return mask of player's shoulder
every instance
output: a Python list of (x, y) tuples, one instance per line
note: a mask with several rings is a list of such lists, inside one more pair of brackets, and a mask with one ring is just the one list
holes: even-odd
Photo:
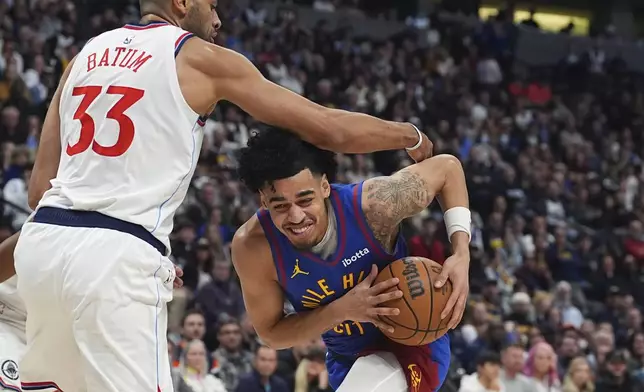
[(256, 213), (254, 215), (239, 228), (234, 235), (232, 243), (233, 251), (240, 251), (244, 253), (249, 252), (255, 252), (267, 250), (270, 255), (270, 248), (263, 228)]
[(270, 246), (258, 217), (255, 214), (238, 229), (235, 234), (232, 241), (232, 259), (237, 271), (242, 275), (267, 276), (277, 276), (273, 264), (272, 254)]
[(234, 77), (239, 73), (244, 71), (250, 63), (244, 56), (230, 49), (202, 40), (196, 36), (186, 41), (178, 57), (179, 61), (185, 61), (192, 67), (197, 69), (211, 76), (221, 78), (230, 77)]

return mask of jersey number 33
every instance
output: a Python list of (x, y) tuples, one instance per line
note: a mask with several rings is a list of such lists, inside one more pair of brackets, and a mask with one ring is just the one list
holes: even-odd
[[(117, 86), (110, 86), (104, 91), (102, 86), (83, 86), (73, 88), (72, 96), (83, 96), (82, 100), (75, 113), (73, 118), (80, 121), (81, 127), (79, 140), (73, 145), (68, 144), (66, 148), (66, 153), (70, 156), (76, 155), (84, 152), (91, 147), (92, 151), (99, 155), (109, 157), (118, 157), (125, 153), (131, 145), (134, 139), (135, 129), (132, 119), (124, 113), (144, 96), (144, 91), (139, 89), (129, 87)], [(94, 119), (87, 112), (90, 105), (103, 93), (110, 95), (120, 95), (121, 97), (110, 109), (107, 113), (106, 118), (114, 120), (118, 123), (118, 136), (116, 142), (110, 146), (104, 146), (100, 144), (94, 139), (96, 127)]]

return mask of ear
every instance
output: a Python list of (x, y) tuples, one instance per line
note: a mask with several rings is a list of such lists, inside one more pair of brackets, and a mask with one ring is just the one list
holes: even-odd
[(265, 196), (263, 192), (259, 191), (260, 198), (260, 202), (261, 206), (265, 209), (268, 209), (268, 204), (267, 204)]
[(331, 190), (331, 186), (328, 180), (326, 175), (323, 175), (323, 176), (321, 180), (321, 187), (323, 192), (322, 192), (325, 199), (329, 197), (330, 195)]
[(193, 0), (172, 0), (172, 7), (181, 17), (182, 18), (186, 16), (189, 8), (192, 4), (191, 4)]

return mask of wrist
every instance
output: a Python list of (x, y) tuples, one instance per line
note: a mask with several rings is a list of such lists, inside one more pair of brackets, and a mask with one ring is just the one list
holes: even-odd
[(419, 142), (422, 143), (422, 137), (417, 129), (413, 124), (409, 123), (397, 123), (400, 129), (399, 133), (400, 137), (400, 143), (399, 149), (410, 149), (417, 145)]
[(421, 147), (423, 140), (423, 135), (419, 129), (414, 124), (410, 123), (408, 123), (413, 129), (416, 133), (416, 143), (410, 146), (406, 147), (407, 152), (408, 151), (413, 151)]
[(342, 309), (342, 297), (337, 300), (330, 303), (323, 308), (327, 312), (326, 316), (333, 326), (333, 327), (339, 324), (348, 319), (344, 313)]

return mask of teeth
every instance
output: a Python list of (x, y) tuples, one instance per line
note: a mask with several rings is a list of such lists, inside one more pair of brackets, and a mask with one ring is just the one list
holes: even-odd
[(300, 234), (306, 231), (310, 226), (306, 226), (302, 228), (293, 228), (292, 231), (298, 234)]

